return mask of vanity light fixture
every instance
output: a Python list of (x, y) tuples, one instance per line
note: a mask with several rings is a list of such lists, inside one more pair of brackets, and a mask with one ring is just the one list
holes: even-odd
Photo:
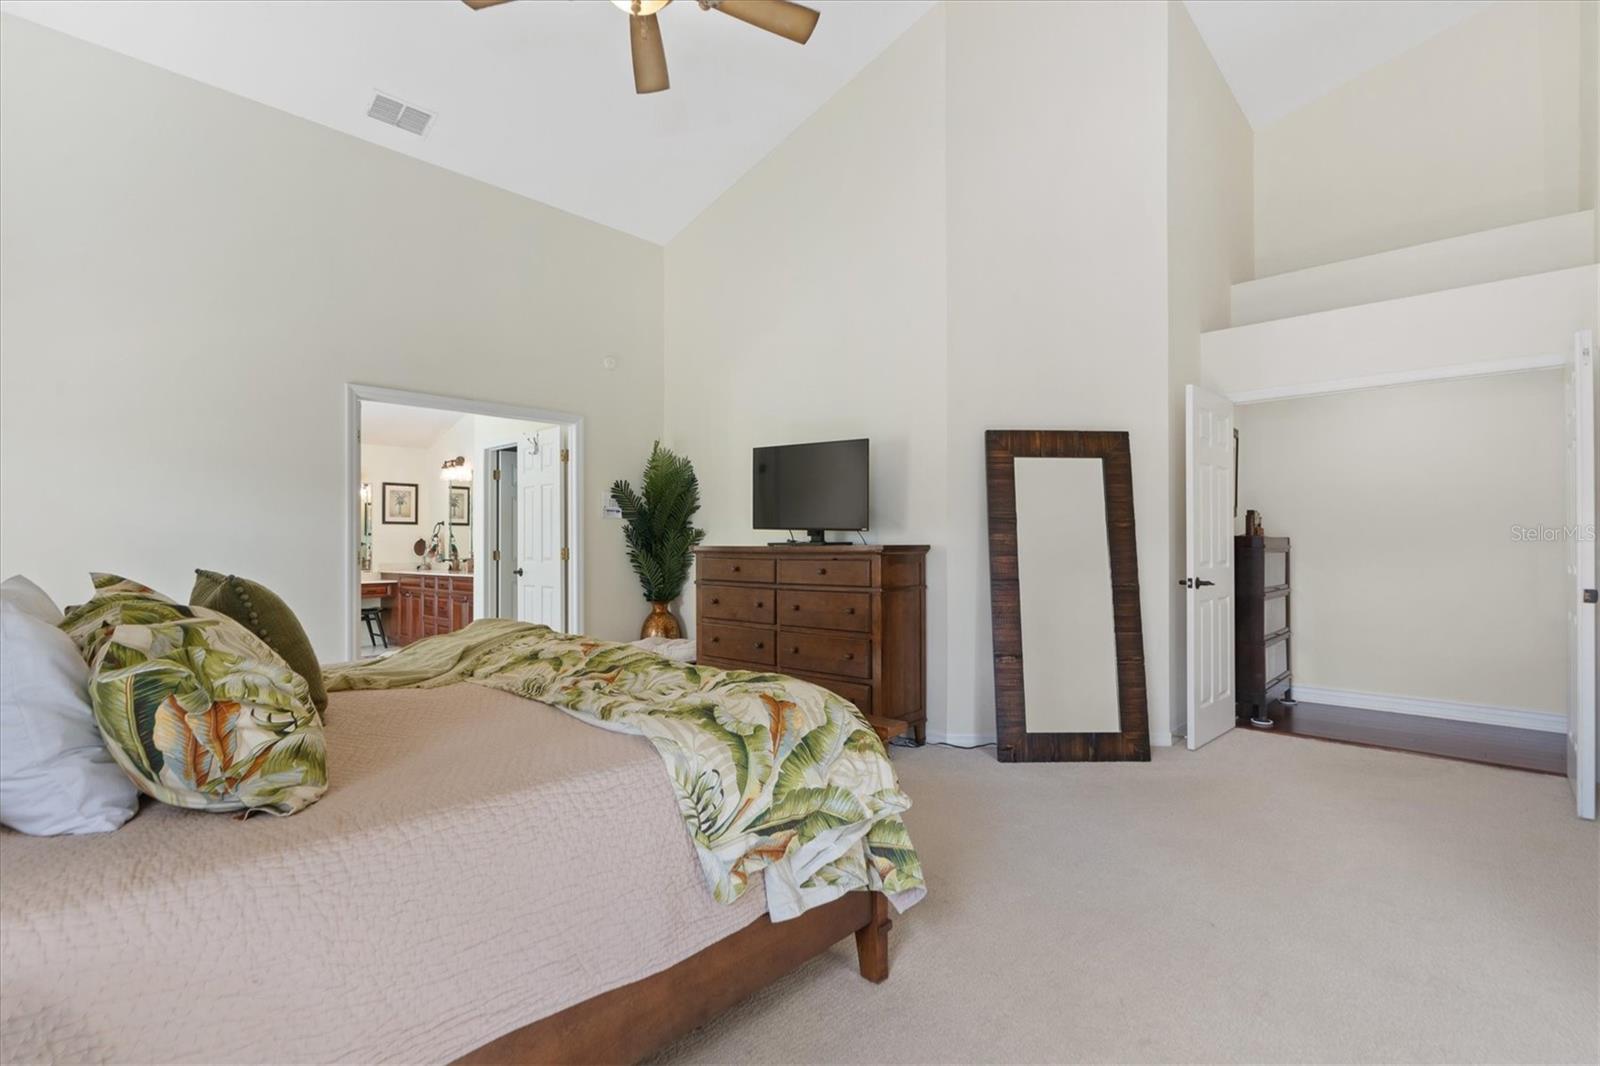
[(447, 460), (442, 464), (440, 476), (442, 480), (454, 482), (470, 482), (473, 476), (471, 468), (464, 456), (458, 456), (453, 459)]

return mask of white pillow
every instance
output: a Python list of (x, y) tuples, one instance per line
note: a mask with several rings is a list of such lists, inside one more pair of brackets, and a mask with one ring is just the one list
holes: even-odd
[(0, 823), (30, 835), (79, 834), (115, 830), (137, 811), (138, 794), (134, 785), (113, 761), (100, 736), (87, 695), (88, 669), (72, 640), (54, 624), (62, 615), (46, 594), (24, 578), (11, 578), (0, 585)]
[(63, 612), (44, 590), (27, 578), (20, 575), (15, 575), (0, 583), (0, 601), (12, 604), (31, 616), (51, 625), (59, 625), (64, 619)]

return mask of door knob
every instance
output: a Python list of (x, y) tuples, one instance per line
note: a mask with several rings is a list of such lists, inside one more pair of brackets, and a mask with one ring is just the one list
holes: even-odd
[(524, 570), (519, 567), (513, 571), (514, 575), (518, 577), (523, 576)]

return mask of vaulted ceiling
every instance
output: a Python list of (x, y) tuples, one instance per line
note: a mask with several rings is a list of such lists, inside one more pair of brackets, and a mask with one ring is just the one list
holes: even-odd
[(1488, 0), (1187, 0), (1188, 10), (1247, 119), (1257, 130), (1443, 31), (1489, 5)]
[[(671, 4), (658, 17), (671, 73), (671, 90), (641, 97), (634, 92), (626, 15), (606, 0), (524, 0), (480, 11), (446, 0), (214, 0), (4, 0), (1, 10), (660, 244), (666, 242), (779, 143), (932, 6), (932, 0), (805, 0), (823, 13), (811, 40), (803, 47), (683, 0)], [(436, 115), (423, 138), (366, 116), (378, 91)]]
[[(654, 242), (668, 241), (934, 5), (934, 0), (804, 0), (823, 14), (810, 42), (804, 47), (679, 0), (659, 14), (673, 88), (645, 96), (634, 94), (625, 15), (606, 0), (523, 0), (476, 12), (452, 0), (72, 0), (0, 0), (1, 10)], [(1490, 0), (1186, 0), (1191, 14), (1248, 119), (1258, 129), (1468, 17)], [(423, 137), (375, 120), (366, 113), (378, 92), (435, 115)]]

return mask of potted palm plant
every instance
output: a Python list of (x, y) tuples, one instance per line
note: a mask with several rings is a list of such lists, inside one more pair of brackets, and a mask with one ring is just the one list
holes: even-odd
[(691, 520), (700, 507), (698, 481), (690, 461), (655, 442), (645, 467), (639, 493), (625, 479), (614, 482), (610, 495), (620, 509), (626, 524), (624, 533), (630, 562), (641, 582), (644, 597), (652, 607), (641, 629), (641, 637), (681, 638), (683, 631), (681, 621), (670, 611), (670, 603), (681, 595), (692, 565), (694, 548), (703, 540), (706, 531), (694, 527)]

